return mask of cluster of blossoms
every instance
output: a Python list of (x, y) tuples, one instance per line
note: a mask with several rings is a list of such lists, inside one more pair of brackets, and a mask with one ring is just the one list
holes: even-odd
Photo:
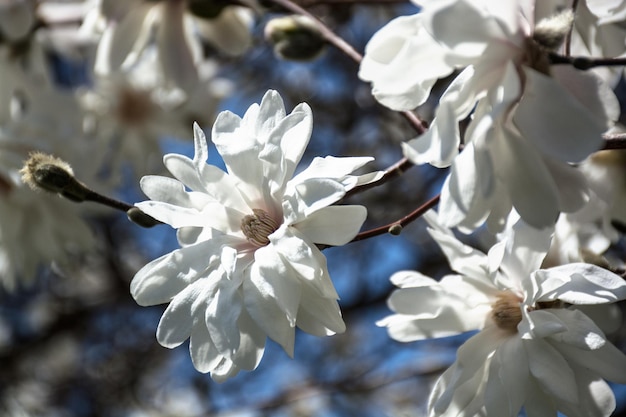
[[(623, 220), (616, 207), (623, 195), (623, 155), (593, 154), (603, 146), (602, 134), (612, 127), (619, 114), (617, 100), (604, 80), (592, 73), (584, 73), (569, 66), (550, 65), (551, 53), (558, 51), (574, 27), (571, 46), (588, 45), (588, 50), (573, 49), (583, 54), (602, 50), (612, 56), (623, 55), (626, 45), (625, 36), (610, 36), (621, 29), (607, 26), (624, 17), (596, 18), (597, 27), (584, 20), (592, 13), (613, 14), (625, 2), (578, 2), (583, 18), (574, 15), (571, 7), (561, 2), (446, 0), (426, 3), (419, 14), (397, 18), (377, 32), (367, 46), (359, 75), (372, 83), (373, 94), (383, 104), (395, 110), (411, 110), (427, 101), (435, 81), (454, 73), (454, 77), (441, 97), (429, 132), (404, 144), (404, 155), (417, 164), (429, 163), (438, 167), (451, 167), (442, 189), (439, 212), (426, 215), (431, 234), (459, 275), (451, 275), (437, 281), (413, 271), (398, 272), (390, 280), (399, 287), (389, 299), (389, 307), (397, 313), (380, 321), (394, 339), (405, 342), (481, 330), (458, 349), (456, 362), (436, 381), (427, 409), (430, 416), (516, 416), (523, 407), (527, 416), (549, 416), (560, 412), (570, 416), (609, 416), (615, 408), (615, 399), (604, 379), (626, 384), (626, 356), (608, 341), (600, 327), (609, 327), (611, 306), (597, 307), (626, 299), (626, 280), (610, 271), (607, 261), (600, 262), (604, 268), (579, 261), (598, 258), (618, 236), (611, 222)], [(459, 242), (448, 226), (469, 233), (485, 223), (491, 232), (500, 232), (497, 242), (486, 255)], [(588, 312), (598, 321), (598, 325), (584, 313)], [(539, 269), (548, 263), (556, 267)], [(465, 122), (463, 133), (458, 123)]]
[[(610, 327), (611, 315), (607, 304), (626, 299), (626, 280), (594, 264), (572, 263), (545, 269), (539, 269), (550, 245), (551, 229), (537, 230), (520, 220), (510, 227), (486, 255), (460, 242), (452, 232), (439, 224), (435, 213), (428, 213), (425, 217), (431, 227), (428, 231), (441, 248), (458, 275), (447, 275), (438, 282), (415, 271), (398, 272), (390, 278), (398, 288), (389, 299), (389, 307), (397, 313), (382, 320), (377, 324), (387, 327), (392, 338), (405, 342), (453, 335), (473, 330), (481, 330), (458, 349), (456, 361), (438, 380), (431, 394), (428, 409), (431, 416), (472, 416), (484, 413), (489, 416), (517, 416), (523, 405), (527, 416), (552, 416), (558, 411), (570, 416), (609, 416), (616, 406), (613, 392), (602, 378), (626, 384), (626, 356), (607, 340), (600, 326)], [(599, 326), (587, 316), (587, 312), (600, 321)]]
[[(626, 54), (625, 1), (582, 0), (575, 11), (566, 0), (426, 0), (418, 14), (393, 19), (368, 42), (359, 70), (360, 79), (371, 82), (374, 98), (394, 111), (412, 111), (429, 100), (436, 83), (451, 79), (439, 100), (429, 130), (401, 146), (410, 162), (450, 169), (442, 186), (438, 211), (425, 214), (430, 233), (457, 273), (437, 281), (414, 271), (397, 272), (390, 280), (399, 287), (388, 300), (394, 314), (378, 322), (394, 339), (405, 342), (475, 331), (434, 386), (427, 409), (431, 416), (516, 416), (523, 408), (527, 416), (609, 416), (616, 402), (606, 380), (626, 384), (626, 357), (606, 336), (612, 325), (614, 303), (626, 299), (626, 281), (602, 255), (620, 237), (615, 224), (625, 223), (624, 155), (602, 152), (605, 132), (618, 130), (619, 105), (611, 87), (622, 71), (585, 72), (552, 60), (558, 52), (618, 56)], [(169, 154), (162, 159), (171, 176), (144, 175), (139, 184), (149, 200), (135, 204), (137, 210), (177, 230), (179, 248), (146, 264), (135, 276), (129, 288), (138, 305), (168, 304), (157, 326), (157, 341), (171, 349), (187, 341), (194, 368), (220, 382), (259, 365), (268, 336), (293, 357), (296, 329), (321, 337), (346, 331), (322, 247), (346, 245), (358, 235), (368, 213), (364, 206), (340, 204), (349, 191), (378, 182), (384, 173), (357, 174), (373, 157), (315, 157), (307, 168), (297, 168), (312, 135), (312, 110), (303, 102), (287, 113), (281, 96), (271, 89), (241, 117), (225, 110), (216, 117), (210, 137), (226, 169), (208, 164), (209, 143), (198, 123), (193, 125), (194, 157)], [(92, 243), (89, 230), (60, 199), (39, 196), (26, 188), (17, 171), (29, 151), (45, 150), (66, 158), (80, 177), (109, 191), (121, 182), (120, 172), (130, 160), (137, 176), (153, 171), (161, 154), (158, 140), (166, 134), (186, 137), (189, 118), (210, 123), (219, 101), (233, 86), (217, 77), (217, 64), (206, 55), (207, 43), (219, 54), (240, 55), (250, 47), (254, 2), (103, 0), (89, 4), (17, 4), (9, 11), (0, 7), (0, 62), (6, 82), (0, 85), (0, 270), (4, 287), (14, 288), (17, 275), (34, 276), (39, 262), (63, 259), (65, 253)], [(276, 43), (278, 56), (304, 60), (318, 55), (326, 44), (311, 18), (298, 17), (266, 26), (266, 37)], [(51, 51), (91, 56), (89, 81), (68, 92), (55, 86), (45, 55)], [(485, 226), (497, 241), (486, 254), (459, 242), (452, 229), (469, 234)], [(78, 18), (73, 32), (54, 31), (54, 22), (62, 22), (70, 9)], [(26, 220), (39, 217), (38, 229), (29, 232)], [(11, 14), (19, 16), (20, 26), (4, 18)]]

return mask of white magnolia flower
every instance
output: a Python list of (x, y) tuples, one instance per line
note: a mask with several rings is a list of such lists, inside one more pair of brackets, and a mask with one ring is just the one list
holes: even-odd
[(343, 245), (355, 236), (367, 215), (363, 206), (332, 206), (350, 189), (373, 176), (356, 177), (349, 174), (373, 158), (315, 158), (309, 167), (292, 176), (309, 140), (312, 124), (311, 110), (304, 102), (287, 115), (281, 97), (274, 91), (268, 91), (260, 104), (252, 105), (242, 118), (228, 112), (221, 113), (214, 124), (212, 139), (225, 163), (227, 172), (205, 162), (208, 156), (205, 136), (198, 126), (194, 126), (195, 155), (193, 159), (171, 153), (164, 158), (165, 165), (176, 179), (153, 176), (143, 177), (141, 188), (153, 200), (136, 204), (139, 208), (155, 218), (178, 229), (178, 238), (182, 248), (153, 261), (140, 270), (132, 281), (131, 292), (140, 305), (170, 303), (159, 324), (157, 338), (165, 347), (175, 347), (190, 337), (190, 352), (195, 367), (202, 372), (211, 372), (213, 379), (222, 380), (237, 373), (239, 369), (254, 369), (262, 355), (266, 335), (280, 344), (289, 355), (293, 355), (295, 327), (319, 336), (343, 332), (345, 328), (337, 302), (338, 296), (328, 274), (325, 258), (316, 245)]
[[(508, 2), (449, 0), (426, 3), (421, 13), (396, 20), (376, 34), (370, 43), (361, 70), (361, 77), (372, 81), (374, 93), (381, 102), (391, 108), (405, 110), (420, 104), (426, 99), (434, 82), (458, 69), (462, 70), (442, 96), (429, 132), (403, 145), (405, 155), (416, 164), (429, 163), (439, 167), (454, 166), (442, 191), (441, 220), (448, 226), (460, 226), (473, 230), (488, 218), (490, 226), (501, 227), (511, 208), (515, 207), (525, 221), (538, 228), (552, 226), (561, 211), (571, 212), (579, 209), (587, 198), (586, 185), (567, 163), (579, 162), (602, 145), (602, 134), (618, 114), (617, 101), (608, 88), (589, 76), (567, 68), (550, 69), (547, 54), (555, 40), (549, 37), (553, 26), (564, 35), (571, 21), (560, 15), (556, 19), (541, 20), (555, 11), (533, 6), (535, 1), (521, 0)], [(472, 114), (464, 139), (465, 151), (457, 160), (461, 143), (459, 121)]]
[(604, 379), (626, 384), (626, 356), (607, 340), (600, 328), (578, 308), (612, 303), (626, 298), (626, 282), (620, 277), (594, 265), (575, 263), (547, 269), (539, 269), (550, 242), (549, 232), (532, 229), (520, 221), (486, 255), (459, 242), (450, 231), (436, 224), (434, 217), (431, 213), (427, 219), (433, 228), (429, 230), (448, 258), (453, 269), (462, 275), (448, 275), (439, 282), (413, 271), (400, 272), (391, 277), (392, 282), (401, 288), (389, 298), (389, 307), (397, 313), (382, 320), (377, 324), (387, 327), (392, 338), (402, 341), (408, 341), (447, 336), (471, 330), (481, 330), (458, 349), (456, 362), (437, 380), (429, 402), (429, 416), (517, 416), (522, 406), (529, 417), (555, 416), (558, 410), (570, 417), (609, 416), (615, 407), (615, 399)]

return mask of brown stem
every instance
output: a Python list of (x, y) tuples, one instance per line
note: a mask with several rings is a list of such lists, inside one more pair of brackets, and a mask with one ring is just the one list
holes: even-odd
[[(574, 22), (573, 21), (571, 26), (572, 27), (570, 27), (565, 39), (565, 53), (564, 51), (565, 56), (570, 56), (571, 54), (571, 42), (572, 34), (574, 26)], [(575, 17), (575, 15), (577, 11), (578, 4), (578, 0), (573, 0), (572, 9), (572, 11)]]
[(359, 233), (351, 242), (363, 240), (387, 233), (398, 234), (401, 229), (423, 215), (425, 213), (432, 208), (437, 205), (440, 199), (440, 194), (438, 194), (412, 212), (398, 220), (383, 226), (372, 229)]
[(606, 134), (602, 136), (605, 140), (605, 144), (602, 150), (609, 150), (626, 149), (626, 134), (623, 133), (619, 134)]
[(576, 56), (565, 56), (550, 52), (549, 57), (551, 64), (565, 64), (570, 65), (579, 70), (586, 70), (600, 66), (622, 66), (626, 65), (626, 58), (600, 58)]

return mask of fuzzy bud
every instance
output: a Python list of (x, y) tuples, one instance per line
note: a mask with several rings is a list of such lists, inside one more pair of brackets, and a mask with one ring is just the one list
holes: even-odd
[(559, 13), (543, 19), (536, 24), (533, 36), (533, 40), (542, 47), (549, 51), (556, 51), (562, 44), (572, 26), (574, 19), (574, 14), (569, 8)]
[(42, 190), (59, 194), (71, 200), (78, 202), (85, 201), (90, 191), (74, 177), (73, 171), (70, 165), (66, 162), (53, 156), (39, 152), (32, 152), (21, 171), (23, 181), (27, 184), (34, 190)]
[(292, 15), (272, 19), (266, 24), (264, 32), (265, 39), (273, 45), (275, 54), (280, 58), (287, 60), (304, 61), (309, 61), (318, 57), (326, 46), (326, 42), (313, 21), (306, 16)]

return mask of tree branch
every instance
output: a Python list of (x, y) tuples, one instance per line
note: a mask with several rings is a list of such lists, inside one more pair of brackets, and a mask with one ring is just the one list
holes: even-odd
[(622, 133), (618, 134), (606, 134), (602, 136), (605, 140), (605, 144), (602, 150), (609, 150), (626, 149), (626, 134)]
[(586, 70), (600, 66), (622, 66), (626, 65), (626, 58), (621, 57), (619, 58), (600, 58), (576, 56), (566, 56), (554, 53), (549, 53), (549, 57), (551, 64), (565, 64), (570, 65), (577, 69)]
[(404, 227), (423, 215), (425, 213), (432, 208), (437, 205), (440, 199), (440, 194), (438, 194), (412, 212), (400, 219), (389, 224), (365, 231), (358, 234), (351, 242), (363, 240), (387, 233), (390, 233), (396, 235), (400, 233), (403, 227)]

